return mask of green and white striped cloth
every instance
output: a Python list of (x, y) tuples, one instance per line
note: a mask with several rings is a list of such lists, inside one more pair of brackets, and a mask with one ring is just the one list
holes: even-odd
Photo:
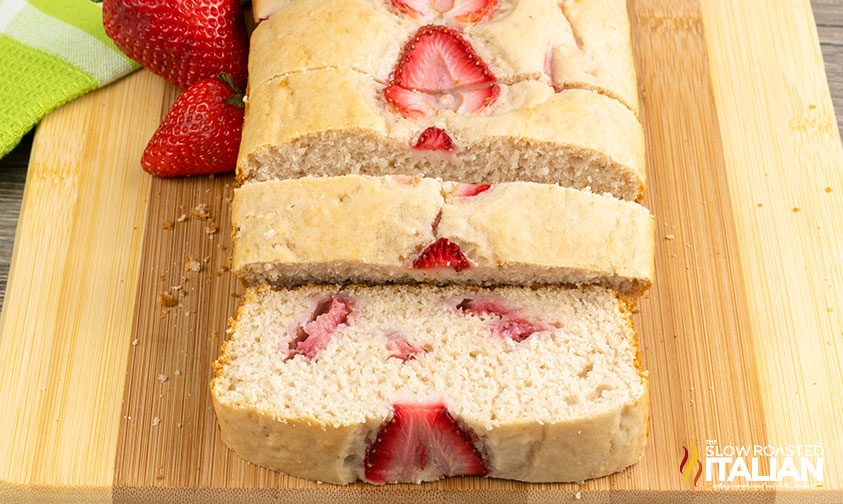
[(90, 0), (0, 0), (0, 157), (9, 152), (32, 127), (51, 110), (83, 94), (98, 88), (136, 69), (138, 65), (121, 53), (103, 31), (101, 5)]

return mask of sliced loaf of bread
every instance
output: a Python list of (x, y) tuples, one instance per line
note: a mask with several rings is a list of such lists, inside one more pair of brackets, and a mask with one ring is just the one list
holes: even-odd
[(535, 482), (577, 481), (617, 472), (639, 460), (645, 446), (649, 411), (647, 377), (639, 361), (637, 343), (626, 304), (614, 291), (597, 287), (574, 289), (551, 287), (538, 289), (407, 286), (347, 287), (307, 286), (292, 290), (247, 289), (216, 363), (211, 390), (223, 441), (244, 458), (256, 464), (304, 478), (340, 484), (361, 480), (376, 483), (432, 481), (446, 476), (475, 475)]
[[(621, 199), (636, 200), (643, 195), (645, 172), (643, 131), (634, 114), (618, 101), (589, 90), (575, 89), (558, 91), (537, 81), (525, 81), (510, 85), (500, 85), (498, 97), (481, 112), (461, 110), (473, 103), (471, 97), (455, 94), (440, 95), (436, 100), (453, 100), (428, 117), (405, 117), (391, 110), (384, 96), (384, 85), (369, 76), (351, 69), (325, 69), (293, 74), (268, 81), (250, 90), (238, 165), (238, 180), (242, 182), (301, 177), (354, 174), (381, 175), (422, 175), (474, 183), (490, 183), (520, 180), (557, 184), (611, 194)], [(438, 106), (439, 102), (429, 103), (422, 99), (418, 107)]]
[(626, 0), (522, 0), (496, 1), (452, 2), (450, 10), (433, 9), (434, 2), (427, 0), (284, 0), (284, 5), (258, 6), (275, 11), (272, 17), (259, 25), (252, 35), (249, 73), (251, 85), (255, 87), (275, 77), (311, 70), (329, 68), (351, 68), (366, 74), (381, 82), (389, 81), (407, 45), (416, 43), (420, 27), (433, 23), (444, 23), (456, 30), (500, 83), (509, 84), (525, 80), (538, 80), (558, 89), (587, 88), (617, 99), (637, 113), (637, 88), (630, 39)]
[(309, 283), (373, 283), (417, 281), (447, 283), (532, 285), (539, 284), (599, 284), (616, 288), (631, 296), (649, 287), (653, 272), (653, 245), (654, 221), (647, 209), (636, 203), (549, 184), (514, 182), (486, 185), (472, 185), (403, 176), (375, 177), (352, 175), (336, 177), (291, 179), (247, 184), (235, 190), (232, 212), (234, 243), (232, 269), (249, 284), (270, 283), (279, 287)]

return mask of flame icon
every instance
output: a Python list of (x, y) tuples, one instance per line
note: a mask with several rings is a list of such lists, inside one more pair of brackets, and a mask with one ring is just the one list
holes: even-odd
[(682, 474), (685, 480), (689, 482), (693, 473), (693, 484), (696, 488), (699, 479), (702, 473), (702, 465), (700, 461), (697, 447), (694, 443), (690, 443), (691, 448), (690, 453), (687, 447), (683, 446), (684, 453), (680, 465), (680, 474)]

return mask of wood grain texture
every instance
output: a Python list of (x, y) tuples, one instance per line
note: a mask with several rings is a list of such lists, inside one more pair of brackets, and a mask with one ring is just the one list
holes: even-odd
[(643, 463), (654, 462), (647, 471), (650, 487), (682, 489), (683, 480), (677, 476), (682, 447), (703, 446), (706, 439), (717, 439), (724, 443), (765, 443), (766, 432), (752, 351), (753, 338), (746, 315), (747, 293), (737, 255), (737, 236), (731, 220), (731, 203), (725, 190), (725, 171), (704, 38), (704, 27), (697, 2), (665, 2), (658, 0), (640, 0), (633, 3), (633, 36), (641, 89), (642, 117), (648, 148), (648, 168), (651, 176), (646, 199), (657, 219), (656, 275), (651, 296), (640, 303), (641, 316), (636, 322), (642, 338), (644, 361), (652, 376), (650, 444)]
[(99, 91), (67, 105), (46, 118), (36, 134), (18, 229), (4, 312), (0, 321), (0, 405), (0, 481), (14, 485), (79, 486), (108, 487), (112, 480), (129, 333), (135, 302), (137, 274), (151, 179), (135, 167), (149, 131), (158, 123), (162, 83), (148, 74), (136, 74), (121, 84), (125, 92)]
[(0, 177), (0, 309), (2, 309), (15, 236), (23, 191), (27, 172), (26, 167), (29, 161), (30, 144), (24, 143), (10, 153), (10, 159), (7, 166), (0, 169), (3, 173)]
[[(843, 1), (839, 0), (812, 0), (811, 4), (818, 27), (834, 27), (836, 26), (843, 27)], [(821, 37), (821, 42), (825, 42)]]
[[(840, 146), (807, 0), (726, 2), (655, 0), (630, 0), (651, 178), (646, 201), (658, 219), (656, 284), (635, 315), (646, 364), (652, 375), (652, 417), (648, 449), (640, 464), (619, 474), (577, 485), (541, 485), (468, 478), (417, 485), (333, 487), (274, 473), (241, 461), (220, 442), (208, 390), (210, 367), (236, 299), (237, 282), (228, 271), (230, 177), (152, 180), (136, 167), (143, 145), (176, 93), (172, 87), (143, 72), (60, 110), (42, 124), (35, 142), (6, 307), (0, 326), (0, 404), (13, 404), (0, 412), (0, 501), (235, 502), (516, 502), (575, 501), (592, 502), (843, 502), (839, 444), (841, 437), (840, 344), (840, 299), (843, 234), (839, 190), (815, 192), (822, 179), (841, 184)], [(682, 480), (678, 467), (683, 445), (700, 445), (711, 437), (724, 443), (823, 442), (828, 452), (825, 491), (717, 493)], [(172, 294), (179, 306), (161, 307), (159, 294)], [(190, 214), (200, 203), (208, 204), (209, 218)], [(201, 271), (184, 271), (187, 258), (199, 260)]]
[[(755, 350), (770, 441), (779, 445), (821, 443), (830, 454), (843, 454), (843, 221), (843, 149), (826, 80), (820, 77), (824, 62), (815, 41), (816, 33), (809, 1), (759, 0), (751, 1), (706, 3), (702, 13), (709, 28), (707, 37), (727, 170), (728, 193), (733, 205), (733, 218), (739, 239), (738, 248), (746, 282), (753, 294), (748, 296), (751, 327), (756, 341)], [(833, 455), (826, 460), (826, 485), (835, 488), (843, 486), (843, 460)], [(766, 9), (771, 15), (749, 22), (758, 9)], [(764, 51), (751, 51), (749, 40), (768, 48)]]
[(843, 115), (843, 25), (830, 28), (818, 28), (827, 32), (826, 39), (831, 38), (836, 38), (841, 41), (838, 43), (823, 43), (821, 47), (828, 77), (828, 81), (832, 94), (832, 101), (834, 105), (835, 114), (838, 119), (838, 130), (843, 136), (843, 124), (839, 120)]
[(843, 136), (843, 121), (839, 121), (843, 114), (843, 0), (812, 0), (811, 4), (813, 9), (830, 89), (838, 120), (838, 130)]
[[(239, 283), (229, 270), (230, 205), (233, 177), (211, 179), (205, 177), (177, 180), (154, 179), (152, 193), (155, 204), (150, 206), (137, 305), (123, 406), (124, 410), (114, 483), (117, 493), (134, 494), (125, 487), (168, 487), (187, 488), (208, 487), (226, 483), (243, 484), (244, 473), (254, 476), (260, 472), (241, 461), (221, 445), (209, 395), (210, 366), (225, 335), (226, 320), (235, 307)], [(161, 295), (172, 296), (175, 306), (162, 306)], [(279, 481), (277, 474), (262, 474), (264, 480)], [(187, 267), (193, 260), (199, 263), (199, 272)]]
[(15, 234), (25, 182), (33, 138), (33, 134), (29, 133), (22, 139), (20, 144), (4, 157), (0, 159), (0, 309), (2, 309), (9, 269), (10, 265)]

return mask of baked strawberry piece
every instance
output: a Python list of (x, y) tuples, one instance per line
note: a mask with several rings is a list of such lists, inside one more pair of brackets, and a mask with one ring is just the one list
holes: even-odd
[(441, 19), (447, 22), (468, 23), (476, 23), (489, 18), (493, 15), (498, 5), (498, 0), (389, 0), (395, 8), (417, 20), (429, 21), (435, 19)]
[(511, 340), (517, 343), (523, 341), (536, 333), (552, 330), (551, 326), (537, 317), (530, 317), (521, 310), (511, 306), (503, 299), (483, 297), (465, 298), (456, 305), (456, 309), (467, 314), (478, 316), (490, 319), (489, 326), (492, 333), (503, 340)]
[(387, 102), (394, 111), (407, 118), (422, 119), (431, 116), (441, 110), (452, 110), (463, 115), (479, 111), (495, 102), (500, 92), (496, 78), (467, 41), (456, 30), (440, 25), (428, 25), (419, 29), (413, 38), (406, 43), (384, 94)]
[(321, 351), (325, 349), (335, 334), (348, 324), (349, 318), (352, 313), (352, 300), (346, 296), (334, 294), (315, 299), (315, 307), (306, 321), (293, 327), (289, 332), (288, 351), (287, 358), (291, 358), (300, 354), (309, 359), (314, 357)]
[(405, 362), (414, 358), (418, 355), (424, 353), (424, 349), (411, 343), (408, 339), (406, 334), (402, 331), (396, 330), (391, 330), (385, 334), (386, 341), (386, 346), (390, 353), (390, 356)]
[(455, 147), (451, 138), (444, 130), (436, 127), (429, 127), (423, 131), (413, 146), (413, 149), (421, 151), (442, 151), (446, 153), (452, 152)]
[(414, 260), (412, 265), (414, 269), (423, 269), (449, 268), (459, 272), (471, 268), (471, 264), (466, 256), (465, 256), (457, 245), (445, 238), (440, 238), (423, 250), (421, 254)]
[(376, 484), (433, 481), (446, 477), (464, 475), (484, 476), (488, 473), (481, 456), (468, 434), (460, 428), (445, 406), (441, 403), (423, 404), (394, 404), (392, 417), (380, 427), (374, 442), (367, 451), (365, 459), (365, 481)]
[(470, 197), (475, 196), (484, 192), (491, 188), (491, 184), (459, 184), (452, 194), (456, 196), (466, 197)]

